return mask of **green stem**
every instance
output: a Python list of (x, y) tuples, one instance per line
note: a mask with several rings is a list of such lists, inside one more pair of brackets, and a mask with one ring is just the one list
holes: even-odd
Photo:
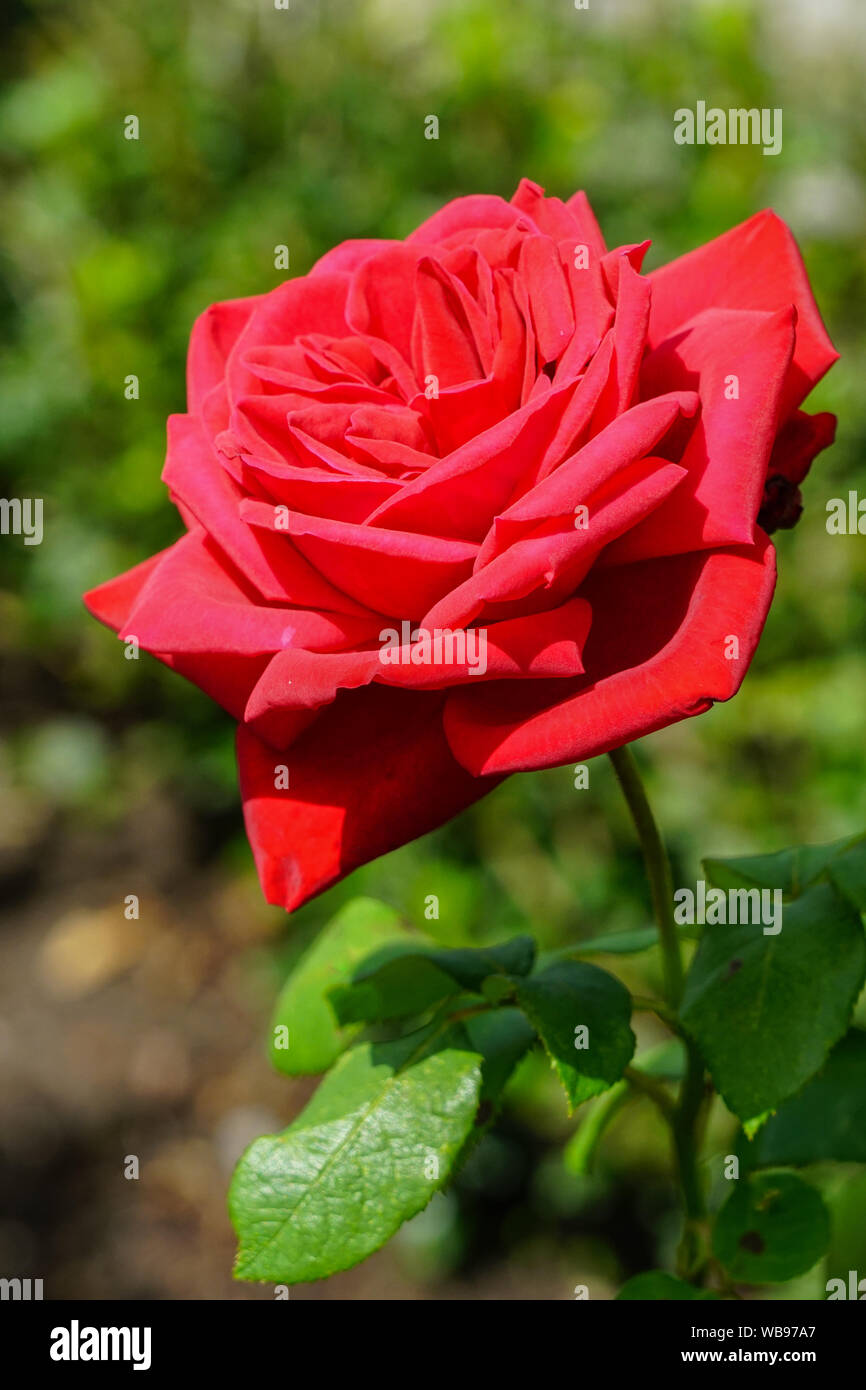
[(674, 1032), (679, 1034), (681, 1030), (677, 1015), (661, 1001), (649, 997), (638, 995), (632, 995), (632, 1006), (634, 1010), (641, 1012), (652, 1012)]
[[(636, 763), (629, 747), (624, 746), (611, 752), (610, 757), (634, 821), (644, 858), (663, 956), (666, 999), (675, 1015), (682, 997), (684, 974), (679, 939), (673, 914), (673, 882), (669, 859), (649, 803)], [(697, 1121), (704, 1094), (704, 1063), (695, 1046), (687, 1041), (687, 1068), (678, 1099), (670, 1117), (686, 1220), (678, 1257), (679, 1271), (686, 1276), (694, 1272), (698, 1266), (705, 1205), (699, 1176), (696, 1135)]]
[(679, 939), (673, 914), (673, 883), (669, 860), (647, 797), (633, 754), (627, 745), (611, 751), (609, 755), (634, 821), (643, 853), (663, 955), (666, 999), (676, 1010), (682, 994), (684, 978)]
[(652, 1099), (661, 1112), (672, 1126), (674, 1119), (674, 1105), (672, 1099), (663, 1085), (654, 1078), (642, 1072), (638, 1068), (630, 1066), (625, 1069), (624, 1076), (634, 1089)]
[(670, 1094), (646, 1069), (667, 1049), (667, 1043), (661, 1043), (642, 1053), (632, 1066), (627, 1067), (623, 1078), (589, 1104), (584, 1113), (579, 1126), (566, 1147), (566, 1165), (569, 1171), (576, 1174), (588, 1173), (598, 1143), (609, 1123), (632, 1093), (642, 1094), (650, 1097), (662, 1112), (668, 1124), (672, 1124), (674, 1105)]
[(687, 1217), (692, 1221), (700, 1221), (704, 1215), (704, 1202), (697, 1167), (696, 1125), (704, 1093), (704, 1062), (694, 1046), (688, 1046), (686, 1075), (682, 1084), (673, 1124), (674, 1143), (677, 1155)]
[(581, 1121), (579, 1127), (566, 1147), (566, 1162), (568, 1170), (577, 1177), (589, 1173), (594, 1155), (600, 1140), (609, 1123), (629, 1097), (628, 1081), (622, 1080), (611, 1087), (591, 1105)]

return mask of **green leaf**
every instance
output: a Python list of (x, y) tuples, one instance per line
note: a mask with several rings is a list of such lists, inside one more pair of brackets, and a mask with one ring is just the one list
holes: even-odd
[(673, 1082), (683, 1081), (687, 1067), (687, 1058), (685, 1045), (680, 1038), (670, 1038), (658, 1044), (635, 1058), (633, 1064), (636, 1069), (658, 1079)]
[(749, 1141), (753, 1140), (767, 1121), (773, 1112), (768, 1110), (758, 1115), (743, 1121), (742, 1124), (743, 1131)]
[(486, 1101), (493, 1107), (497, 1104), (508, 1081), (518, 1063), (535, 1041), (536, 1032), (519, 1008), (499, 1008), (464, 1019), (463, 1024), (472, 1048), (483, 1057), (481, 1100), (482, 1107)]
[(843, 895), (862, 913), (866, 913), (866, 840), (861, 840), (853, 847), (832, 861), (828, 870), (828, 876)]
[(480, 989), (481, 995), (493, 1005), (500, 1005), (513, 1000), (516, 990), (516, 986), (513, 978), (501, 975), (489, 975), (482, 983)]
[(681, 1279), (663, 1271), (647, 1271), (631, 1278), (620, 1290), (616, 1296), (617, 1301), (641, 1300), (717, 1300), (718, 1296), (711, 1291), (698, 1289)]
[(340, 1022), (377, 1021), (414, 1015), (443, 999), (465, 990), (479, 992), (483, 982), (491, 976), (506, 981), (509, 975), (526, 975), (534, 962), (535, 944), (531, 937), (520, 936), (490, 948), (443, 948), (407, 940), (387, 945), (359, 965), (348, 982), (331, 991), (331, 1003)]
[[(563, 959), (575, 959), (597, 954), (626, 955), (640, 953), (657, 945), (659, 941), (658, 927), (650, 926), (619, 932), (614, 932), (586, 939), (569, 946), (545, 954), (542, 961), (544, 966)], [(681, 938), (688, 939), (700, 933), (692, 924), (678, 927), (678, 933)]]
[(699, 1045), (718, 1088), (730, 1109), (743, 1120), (750, 1120), (775, 1107), (799, 1089), (822, 1065), (829, 1050), (845, 1032), (866, 971), (866, 939), (858, 912), (828, 883), (817, 884), (785, 907), (780, 933), (765, 936), (759, 924), (707, 925), (688, 975), (680, 1014), (682, 1022)]
[(459, 990), (453, 979), (415, 947), (398, 945), (390, 957), (387, 948), (374, 957), (375, 964), (365, 963), (350, 980), (329, 991), (329, 1002), (339, 1022), (344, 1025), (356, 1022), (374, 1022), (410, 1017), (421, 1013)]
[(523, 1013), (518, 1008), (499, 1008), (464, 1019), (463, 1025), (471, 1046), (482, 1057), (482, 1083), (477, 1114), (472, 1128), (454, 1165), (454, 1169), (462, 1165), (477, 1142), (493, 1123), (506, 1086), (519, 1062), (536, 1040), (535, 1031)]
[(535, 959), (536, 945), (534, 939), (527, 935), (520, 935), (495, 945), (484, 948), (436, 948), (431, 953), (431, 957), (439, 967), (448, 973), (467, 990), (478, 990), (484, 979), (494, 974), (525, 976), (531, 971)]
[(614, 932), (577, 942), (573, 945), (545, 953), (542, 962), (545, 966), (559, 960), (570, 959), (598, 954), (632, 954), (644, 951), (656, 945), (659, 939), (658, 928), (650, 926), (621, 932)]
[(819, 1193), (795, 1174), (783, 1170), (750, 1175), (740, 1179), (717, 1216), (713, 1237), (713, 1251), (735, 1281), (756, 1284), (784, 1282), (808, 1271), (826, 1251), (830, 1238), (829, 1215)]
[(319, 1279), (354, 1265), (380, 1247), (402, 1223), (425, 1207), (436, 1189), (443, 1184), (472, 1127), (482, 1086), (482, 1058), (472, 1050), (464, 1028), (441, 1022), (391, 1043), (359, 1043), (340, 1059), (297, 1120), (283, 1134), (256, 1139), (240, 1160), (229, 1191), (229, 1210), (240, 1242), (235, 1272), (239, 1279), (293, 1283)]
[[(398, 914), (386, 905), (368, 898), (358, 898), (345, 905), (328, 924), (300, 959), (279, 996), (272, 1020), (269, 1051), (274, 1067), (288, 1075), (316, 1074), (328, 1069), (358, 1030), (342, 1030), (326, 995), (331, 987), (349, 976), (360, 960), (383, 943), (406, 937)], [(280, 1027), (288, 1031), (288, 1047), (278, 1046), (283, 1037), (276, 1032)]]
[(857, 848), (861, 856), (866, 850), (866, 834), (860, 833), (824, 845), (792, 847), (773, 854), (721, 859), (705, 859), (703, 865), (707, 880), (714, 886), (725, 889), (743, 887), (780, 888), (786, 898), (797, 898), (824, 874), (838, 858), (852, 848)]
[(574, 961), (561, 961), (517, 984), (518, 1002), (537, 1031), (566, 1090), (570, 1109), (605, 1090), (620, 1078), (634, 1051), (635, 1039), (630, 1026), (631, 1004), (629, 993), (617, 979), (595, 965)]
[(756, 1141), (745, 1153), (746, 1162), (756, 1165), (799, 1165), (828, 1160), (866, 1163), (866, 1030), (852, 1029), (832, 1051), (821, 1071), (796, 1095), (784, 1103), (763, 1128)]

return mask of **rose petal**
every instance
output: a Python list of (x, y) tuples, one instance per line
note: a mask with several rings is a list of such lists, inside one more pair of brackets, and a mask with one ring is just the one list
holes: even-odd
[(345, 241), (327, 252), (315, 262), (309, 273), (312, 275), (333, 272), (353, 272), (362, 264), (376, 254), (398, 244), (392, 240), (372, 238), (358, 238)]
[(519, 264), (519, 273), (527, 291), (536, 340), (543, 365), (557, 361), (565, 351), (574, 333), (575, 324), (568, 287), (558, 247), (549, 237), (527, 236), (522, 243)]
[(573, 525), (576, 505), (588, 503), (623, 467), (650, 454), (682, 415), (694, 416), (700, 401), (694, 392), (673, 392), (636, 405), (619, 417), (500, 514), (481, 546), (475, 566), (476, 571), (505, 551), (517, 540), (545, 522), (568, 516)]
[[(571, 678), (582, 672), (581, 653), (590, 626), (590, 606), (577, 598), (550, 612), (495, 624), (479, 635), (472, 634), (466, 661), (424, 661), (425, 647), (419, 639), (404, 645), (398, 629), (398, 644), (387, 644), (387, 662), (383, 660), (387, 628), (379, 634), (382, 644), (374, 650), (324, 654), (288, 648), (272, 658), (251, 695), (243, 719), (272, 746), (286, 748), (295, 735), (294, 714), (299, 709), (315, 709), (332, 702), (339, 693), (375, 683), (420, 691), (508, 678), (532, 679)], [(438, 633), (443, 657), (456, 650)], [(427, 655), (437, 634), (428, 632)]]
[(531, 476), (531, 468), (542, 458), (562, 416), (568, 393), (561, 391), (545, 399), (531, 402), (440, 460), (431, 464), (423, 474), (371, 514), (368, 525), (375, 528), (386, 526), (440, 536), (454, 536), (470, 541), (483, 539), (495, 513), (509, 502), (522, 476)]
[[(473, 778), (453, 759), (440, 722), (444, 696), (376, 687), (349, 695), (351, 715), (340, 700), (320, 714), (284, 757), (240, 725), (237, 749), (246, 828), (266, 899), (291, 911), (361, 864), (437, 827), (497, 786), (498, 778)], [(276, 790), (277, 768), (284, 764), (289, 770), (289, 789)], [(351, 721), (352, 737), (346, 738), (347, 718)]]
[(665, 460), (651, 457), (626, 465), (599, 494), (575, 500), (588, 503), (590, 523), (586, 529), (576, 527), (574, 515), (564, 520), (560, 516), (533, 529), (439, 600), (424, 617), (423, 627), (464, 627), (480, 619), (489, 620), (550, 607), (574, 593), (601, 550), (660, 505), (684, 477), (684, 469)]
[[(151, 652), (153, 656), (195, 684), (237, 719), (241, 719), (251, 693), (270, 660), (269, 656), (230, 656), (223, 653), (189, 654), (178, 656), (160, 652)], [(84, 595), (84, 602), (93, 615), (118, 633), (121, 641), (138, 636), (126, 623), (141, 590), (172, 549), (171, 547)]]
[(442, 242), (457, 233), (463, 234), (477, 229), (508, 228), (525, 219), (525, 214), (498, 196), (481, 194), (465, 196), (451, 201), (437, 211), (407, 236), (406, 241), (410, 246), (417, 243), (428, 244)]
[(610, 253), (616, 267), (615, 282), (617, 295), (615, 314), (611, 332), (613, 347), (613, 362), (609, 379), (601, 395), (595, 416), (595, 428), (599, 429), (631, 405), (636, 393), (640, 368), (645, 346), (651, 296), (649, 282), (633, 267), (627, 247), (620, 253)]
[(187, 390), (189, 411), (194, 412), (199, 410), (204, 399), (214, 388), (223, 386), (226, 362), (231, 351), (251, 317), (267, 296), (261, 295), (213, 304), (197, 317), (192, 327), (187, 361)]
[(585, 191), (579, 190), (566, 201), (566, 207), (577, 221), (581, 238), (596, 256), (601, 256), (605, 254), (606, 248), (605, 242)]
[(356, 614), (364, 611), (354, 600), (327, 583), (286, 540), (250, 529), (240, 516), (240, 505), (245, 495), (240, 485), (226, 472), (194, 417), (170, 416), (168, 424), (169, 446), (163, 477), (174, 499), (182, 503), (217, 544), (234, 567), (267, 600)]
[(257, 603), (248, 588), (232, 577), (212, 542), (202, 530), (187, 534), (167, 550), (142, 586), (127, 617), (127, 624), (145, 650), (163, 653), (208, 653), (249, 655), (279, 651), (290, 641), (314, 650), (329, 651), (367, 641), (379, 630), (379, 619), (374, 615), (363, 618)]
[(827, 411), (811, 415), (798, 410), (788, 420), (779, 432), (774, 444), (767, 470), (768, 477), (780, 475), (796, 485), (804, 479), (816, 455), (834, 443), (837, 422), (835, 416)]
[(145, 584), (172, 547), (168, 547), (116, 577), (92, 589), (83, 596), (83, 600), (90, 613), (101, 622), (122, 636), (128, 614)]
[[(611, 549), (604, 561), (612, 564), (717, 545), (750, 543), (761, 500), (769, 457), (776, 431), (781, 396), (794, 342), (793, 311), (789, 308), (774, 314), (709, 309), (646, 357), (642, 373), (642, 393), (652, 396), (658, 389), (696, 387), (702, 401), (701, 415), (679, 460), (689, 473), (681, 488), (659, 512)], [(731, 375), (737, 377), (739, 398), (729, 400)]]
[(365, 334), (369, 333), (394, 346), (406, 361), (410, 361), (410, 333), (415, 305), (418, 253), (403, 243), (395, 243), (363, 261), (353, 276), (347, 302), (347, 318), (354, 331)]
[[(415, 286), (415, 305), (411, 337), (411, 360), (418, 382), (425, 381), (432, 375), (443, 388), (483, 378), (487, 371), (473, 329), (454, 279), (432, 260), (427, 256), (419, 263)], [(492, 361), (492, 353), (487, 353), (488, 367)]]
[(234, 342), (226, 364), (225, 379), (230, 402), (257, 388), (257, 379), (244, 362), (247, 352), (263, 344), (289, 343), (299, 336), (309, 332), (317, 332), (339, 337), (347, 334), (346, 305), (351, 279), (347, 274), (332, 272), (287, 281), (268, 294), (260, 296), (242, 331)]
[(651, 273), (653, 296), (649, 333), (650, 347), (658, 346), (697, 314), (711, 307), (774, 312), (793, 304), (797, 312), (797, 338), (792, 364), (781, 402), (784, 416), (799, 404), (838, 357), (818, 311), (798, 246), (788, 227), (775, 213), (766, 209), (731, 230)]
[[(587, 672), (564, 698), (561, 683), (546, 686), (509, 683), (480, 692), (468, 689), (448, 694), (444, 724), (454, 755), (476, 775), (536, 769), (589, 758), (685, 718), (705, 712), (714, 701), (728, 699), (738, 690), (757, 644), (771, 600), (775, 579), (775, 551), (763, 535), (754, 547), (685, 555), (606, 570), (582, 589), (593, 609), (593, 625), (583, 657)], [(727, 658), (732, 636), (740, 643), (737, 660)]]
[(284, 519), (268, 504), (248, 500), (241, 503), (241, 516), (252, 525), (274, 532), (278, 519), (284, 522), (284, 534), (317, 571), (338, 588), (373, 610), (406, 618), (415, 618), (470, 572), (478, 547), (465, 541), (420, 535), (406, 531), (354, 525), (290, 511)]

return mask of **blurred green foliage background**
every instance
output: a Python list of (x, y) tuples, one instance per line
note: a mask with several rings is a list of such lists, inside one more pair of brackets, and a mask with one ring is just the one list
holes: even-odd
[[(166, 414), (184, 409), (184, 358), (191, 321), (208, 303), (274, 287), (274, 246), (288, 244), (293, 275), (345, 237), (402, 236), (447, 199), (472, 191), (509, 195), (524, 174), (561, 197), (585, 187), (610, 245), (652, 237), (648, 267), (662, 263), (770, 205), (793, 226), (840, 360), (809, 404), (839, 414), (839, 439), (804, 484), (805, 514), (795, 531), (778, 535), (780, 583), (761, 647), (739, 696), (706, 716), (655, 735), (638, 751), (674, 856), (677, 883), (694, 882), (700, 858), (838, 837), (866, 825), (866, 541), (825, 531), (826, 500), (866, 486), (866, 105), (866, 15), (856, 0), (822, 8), (806, 0), (593, 0), (581, 11), (568, 0), (292, 0), (285, 11), (268, 0), (10, 0), (2, 17), (0, 264), (2, 495), (45, 498), (45, 541), (0, 540), (0, 869), (7, 892), (6, 962), (10, 987), (34, 975), (25, 1028), (9, 1006), (12, 1073), (45, 1092), (44, 1126), (9, 1158), (11, 1218), (0, 1234), (58, 1270), (58, 1287), (91, 1296), (254, 1296), (227, 1283), (230, 1246), (218, 1179), (209, 1198), (184, 1187), (211, 1158), (214, 1123), (268, 1100), (283, 1123), (304, 1093), (266, 1078), (265, 1023), (290, 963), (342, 901), (360, 891), (381, 897), (450, 943), (532, 930), (548, 945), (646, 923), (648, 905), (634, 838), (605, 759), (592, 763), (589, 790), (574, 790), (572, 768), (515, 778), (444, 830), (367, 867), (292, 918), (261, 906), (241, 825), (230, 722), (208, 699), (149, 659), (124, 661), (122, 647), (83, 613), (80, 592), (170, 543), (182, 529), (160, 481)], [(438, 1199), (382, 1262), (332, 1285), (319, 1296), (393, 1296), (566, 1297), (588, 1269), (606, 1287), (665, 1255), (676, 1232), (664, 1140), (642, 1103), (612, 1126), (597, 1179), (580, 1184), (564, 1171), (560, 1151), (572, 1128), (543, 1062), (522, 1071), (504, 1122), (455, 1197)], [(226, 1058), (213, 1073), (213, 1051), (189, 1057), (187, 1090), (138, 1094), (121, 1065), (84, 1140), (58, 1092), (91, 1095), (90, 1052), (71, 1043), (107, 1000), (102, 1027), (121, 1057), (135, 1047), (123, 1019), (151, 947), (127, 962), (114, 943), (104, 978), (68, 989), (57, 970), (99, 914), (141, 884), (160, 902), (162, 940), (195, 941), (208, 962), (183, 996), (166, 983), (162, 1025), (176, 1045), (189, 1047), (190, 1001), (217, 990), (207, 1028), (225, 1031)], [(160, 1198), (211, 1257), (171, 1283), (161, 1246), (126, 1278), (104, 1253), (100, 1269), (69, 1254), (76, 1192), (100, 1211), (106, 1136), (126, 1127), (184, 1150)], [(711, 105), (783, 108), (784, 148), (676, 146), (672, 113), (701, 99)], [(830, 1273), (866, 1266), (866, 1184), (856, 1172), (828, 1178), (841, 1216)], [(50, 1229), (15, 1206), (26, 1161), (37, 1194), (54, 1172), (62, 1193)], [(59, 1032), (51, 1065), (34, 1074), (26, 1042), (50, 1016)], [(659, 963), (651, 953), (630, 959), (622, 973), (634, 989), (655, 989)], [(211, 962), (204, 936), (215, 912), (225, 951)], [(724, 1152), (731, 1126), (718, 1115), (707, 1152)], [(423, 901), (439, 894), (440, 921), (423, 923)], [(140, 377), (140, 399), (123, 398), (128, 373)], [(439, 140), (424, 139), (426, 115), (439, 116)], [(140, 118), (139, 140), (123, 138), (128, 114)], [(46, 1125), (58, 1141), (39, 1169)], [(251, 1058), (241, 1086), (231, 1052)], [(54, 1171), (74, 1152), (73, 1182)]]

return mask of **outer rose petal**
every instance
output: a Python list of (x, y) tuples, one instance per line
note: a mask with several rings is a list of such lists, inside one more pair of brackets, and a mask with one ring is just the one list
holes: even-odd
[(334, 651), (376, 638), (381, 622), (375, 615), (360, 617), (289, 607), (258, 604), (223, 564), (219, 552), (203, 531), (189, 532), (165, 553), (138, 595), (125, 622), (146, 650), (157, 652), (248, 656), (277, 652), (293, 644), (317, 651)]
[[(338, 700), (295, 742), (287, 755), (274, 751), (241, 724), (237, 748), (246, 826), (266, 900), (290, 911), (360, 865), (439, 826), (491, 790), (501, 779), (472, 777), (453, 759), (441, 725), (443, 695), (376, 688), (353, 692), (347, 705)], [(289, 768), (289, 789), (275, 789), (275, 768), (283, 764)]]
[(802, 500), (798, 485), (806, 475), (815, 456), (834, 441), (836, 426), (836, 417), (826, 411), (812, 416), (797, 410), (788, 420), (779, 433), (770, 458), (758, 521), (761, 526), (770, 534), (779, 529), (787, 529), (796, 524), (802, 511)]
[[(775, 581), (775, 551), (765, 536), (755, 547), (685, 555), (606, 570), (593, 577), (581, 591), (593, 606), (593, 622), (585, 653), (587, 676), (573, 683), (571, 697), (563, 697), (562, 687), (504, 685), (479, 692), (462, 690), (449, 695), (444, 720), (450, 746), (462, 764), (477, 775), (539, 769), (595, 756), (681, 719), (705, 712), (715, 700), (728, 700), (740, 686), (763, 628)], [(739, 660), (727, 660), (724, 647), (730, 634), (739, 637)]]
[(799, 404), (838, 357), (815, 302), (799, 249), (788, 227), (770, 209), (761, 212), (717, 238), (651, 273), (652, 303), (649, 332), (650, 347), (656, 346), (699, 312), (711, 307), (773, 311), (793, 304), (797, 311), (797, 342), (783, 401), (783, 415)]
[(399, 243), (392, 240), (371, 238), (367, 239), (360, 238), (348, 240), (327, 252), (315, 262), (309, 274), (316, 274), (336, 271), (350, 273), (357, 269), (363, 262), (379, 252)]
[(836, 428), (836, 417), (828, 412), (821, 412), (811, 415), (797, 410), (780, 431), (774, 445), (767, 471), (769, 478), (778, 473), (796, 485), (804, 479), (816, 455), (834, 442)]
[(176, 654), (153, 652), (154, 656), (164, 664), (197, 686), (236, 720), (241, 720), (250, 695), (270, 658), (266, 655), (250, 656), (227, 655), (222, 653), (190, 653)]
[[(162, 476), (176, 505), (184, 508), (188, 527), (191, 517), (215, 539), (228, 559), (267, 600), (285, 603), (290, 572), (274, 540), (251, 531), (240, 519), (239, 508), (244, 492), (225, 469), (196, 417), (189, 415), (171, 415), (168, 420), (168, 451)], [(317, 596), (325, 592), (317, 576), (309, 574), (309, 590)]]
[(246, 493), (224, 468), (194, 416), (169, 416), (168, 429), (168, 451), (163, 476), (177, 505), (182, 506), (188, 526), (193, 530), (192, 519), (204, 529), (221, 550), (229, 564), (268, 601), (357, 614), (365, 611), (357, 602), (328, 583), (282, 535), (270, 535), (264, 530), (251, 528), (242, 521), (239, 510)]
[(169, 547), (114, 578), (94, 588), (83, 596), (88, 611), (101, 622), (122, 636), (127, 617), (140, 592), (158, 565), (169, 552)]
[[(186, 654), (179, 656), (153, 651), (155, 657), (198, 686), (237, 719), (241, 719), (251, 692), (260, 678), (270, 656), (228, 656), (222, 653)], [(127, 620), (139, 594), (155, 571), (175, 547), (170, 547), (116, 578), (87, 593), (84, 597), (85, 604), (93, 615), (118, 633), (122, 640), (137, 633), (128, 629)]]
[[(713, 546), (751, 544), (779, 414), (779, 404), (794, 345), (793, 313), (790, 306), (774, 314), (709, 309), (644, 359), (641, 380), (645, 394), (696, 384), (702, 403), (701, 415), (680, 459), (689, 474), (682, 487), (657, 514), (624, 537), (604, 560), (616, 563)], [(738, 380), (738, 399), (728, 399), (725, 389), (731, 373)]]
[(204, 399), (214, 388), (222, 385), (227, 360), (232, 348), (255, 310), (266, 296), (260, 295), (211, 305), (195, 320), (191, 332), (187, 363), (187, 390), (189, 410), (194, 413), (199, 410)]

